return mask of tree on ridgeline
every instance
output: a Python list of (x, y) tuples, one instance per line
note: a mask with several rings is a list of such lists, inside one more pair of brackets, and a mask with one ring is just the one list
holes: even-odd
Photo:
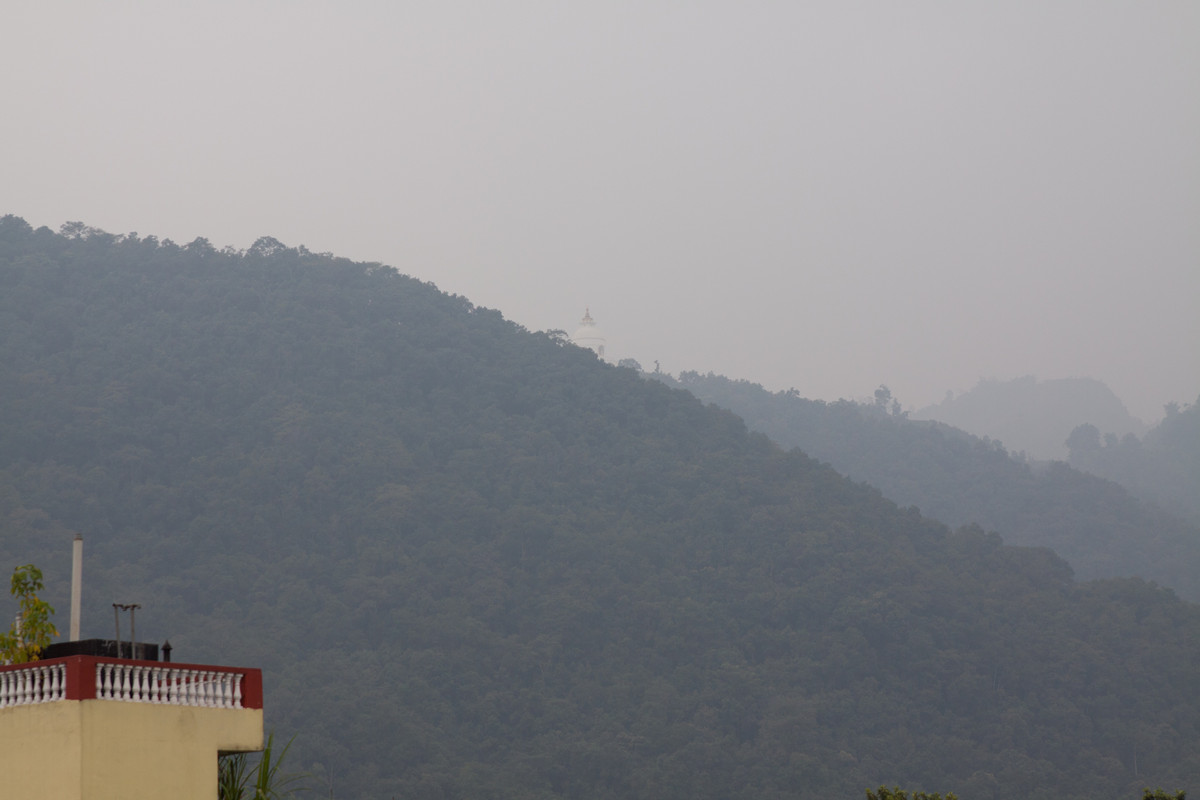
[(948, 792), (944, 797), (939, 793), (914, 792), (910, 795), (898, 787), (890, 789), (882, 785), (876, 793), (868, 789), (866, 793), (868, 800), (958, 800), (956, 795)]

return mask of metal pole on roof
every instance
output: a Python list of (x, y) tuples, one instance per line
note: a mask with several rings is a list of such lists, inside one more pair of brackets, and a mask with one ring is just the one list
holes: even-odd
[(121, 647), (119, 618), (120, 604), (114, 602), (112, 604), (114, 612), (115, 630), (116, 652), (115, 654), (117, 658), (120, 658)]
[(117, 620), (117, 658), (123, 657), (121, 655), (119, 628), (119, 612), (125, 610), (130, 611), (131, 623), (131, 638), (130, 659), (137, 659), (136, 647), (137, 648), (136, 638), (135, 615), (136, 610), (141, 608), (140, 604), (125, 604), (113, 603), (114, 610), (114, 614)]
[(135, 610), (141, 606), (137, 604), (131, 604), (129, 607), (131, 619), (131, 658), (136, 659), (138, 658), (137, 647), (137, 642), (135, 630)]

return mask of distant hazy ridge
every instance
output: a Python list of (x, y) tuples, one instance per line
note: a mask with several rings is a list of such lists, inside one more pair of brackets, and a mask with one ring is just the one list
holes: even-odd
[(983, 381), (969, 391), (913, 412), (912, 419), (941, 421), (979, 436), (999, 440), (1013, 453), (1023, 452), (1030, 458), (1042, 460), (1065, 459), (1068, 454), (1066, 440), (1072, 430), (1080, 424), (1091, 423), (1103, 431), (1120, 436), (1131, 433), (1141, 437), (1148, 426), (1132, 416), (1112, 391), (1100, 381), (1088, 378), (1037, 380), (1031, 376), (1010, 381)]
[(872, 484), (897, 503), (919, 507), (926, 514), (954, 526), (976, 523), (1001, 533), (1009, 544), (1052, 547), (1084, 578), (1138, 576), (1170, 586), (1191, 600), (1200, 599), (1200, 527), (1140, 501), (1119, 485), (1059, 463), (1036, 469), (1014, 458), (997, 442), (987, 441), (940, 423), (916, 421), (888, 413), (886, 409), (843, 401), (832, 403), (808, 400), (787, 392), (769, 393), (757, 384), (686, 372), (676, 381), (663, 379), (743, 417), (751, 428), (762, 432), (784, 447), (798, 447), (854, 479)]

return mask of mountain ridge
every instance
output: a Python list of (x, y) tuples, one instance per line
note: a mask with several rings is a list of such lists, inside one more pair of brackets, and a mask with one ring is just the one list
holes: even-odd
[(1025, 452), (1029, 458), (1041, 460), (1064, 460), (1067, 455), (1066, 440), (1071, 431), (1080, 424), (1090, 423), (1118, 435), (1145, 433), (1149, 426), (1132, 416), (1114, 392), (1101, 381), (1093, 378), (1063, 378), (1039, 380), (1031, 375), (1008, 381), (982, 380), (973, 388), (956, 396), (948, 394), (945, 400), (911, 412), (912, 419), (941, 421), (981, 437), (1001, 440), (1011, 452)]
[(675, 378), (654, 376), (743, 417), (751, 428), (764, 433), (783, 447), (798, 447), (842, 473), (870, 484), (901, 505), (913, 505), (953, 527), (974, 523), (1001, 533), (1009, 544), (1050, 547), (1071, 563), (1083, 578), (1140, 576), (1170, 586), (1188, 599), (1200, 599), (1200, 527), (1138, 500), (1115, 482), (1076, 470), (1061, 461), (1039, 466), (1011, 456), (1000, 442), (982, 438), (937, 421), (909, 419), (876, 405), (808, 400), (793, 392), (770, 392), (751, 382), (689, 372)]
[(338, 797), (819, 798), (894, 782), (983, 798), (1114, 798), (1134, 795), (1145, 782), (1184, 786), (1200, 777), (1200, 734), (1194, 721), (1200, 651), (1200, 610), (1139, 579), (1076, 583), (1067, 564), (1046, 549), (1010, 547), (975, 526), (953, 531), (800, 453), (782, 450), (733, 415), (513, 323), (380, 265), (359, 264), (261, 239), (246, 252), (218, 251), (202, 239), (183, 246), (77, 227), (59, 235), (4, 216), (0, 237), (0, 562), (43, 565), (51, 601), (63, 595), (69, 536), (83, 531), (87, 543), (84, 631), (108, 630), (107, 597), (141, 601), (140, 634), (172, 641), (180, 658), (263, 667), (268, 724), (296, 738), (296, 759)]

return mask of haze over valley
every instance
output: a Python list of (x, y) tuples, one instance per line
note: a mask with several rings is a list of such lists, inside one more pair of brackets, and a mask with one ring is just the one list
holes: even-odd
[(360, 260), (387, 263), (534, 329), (572, 329), (587, 306), (609, 333), (611, 353), (670, 371), (714, 372), (817, 399), (868, 398), (881, 382), (908, 408), (918, 409), (971, 389), (981, 380), (1095, 378), (1111, 388), (1134, 416), (1154, 425), (1168, 402), (1189, 403), (1200, 394), (1200, 226), (1200, 47), (1200, 8), (1191, 2), (1052, 4), (1025, 1), (969, 7), (932, 3), (689, 4), (687, 8), (622, 2), (558, 7), (536, 2), (407, 4), (219, 1), (202, 4), (20, 4), (0, 31), (0, 87), (6, 100), (5, 154), (0, 156), (0, 211), (55, 230), (73, 219), (104, 230), (247, 248), (260, 236)]

